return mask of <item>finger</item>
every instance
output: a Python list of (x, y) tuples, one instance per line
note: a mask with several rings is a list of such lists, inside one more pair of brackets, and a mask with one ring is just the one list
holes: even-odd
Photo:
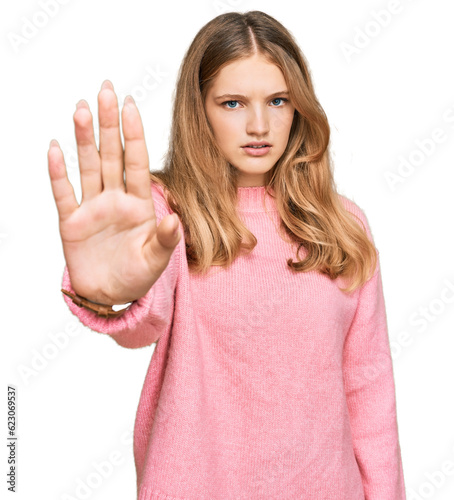
[(74, 121), (81, 181), (82, 193), (82, 202), (94, 197), (102, 191), (101, 162), (94, 135), (93, 124), (93, 118), (86, 101), (82, 100), (77, 104), (77, 109), (73, 116)]
[(180, 222), (179, 217), (175, 214), (167, 214), (161, 221), (156, 231), (157, 239), (162, 247), (165, 249), (174, 249), (174, 248), (181, 238)]
[(125, 169), (126, 191), (140, 198), (147, 199), (151, 197), (149, 169), (149, 160), (144, 135), (143, 127), (140, 115), (138, 109), (131, 96), (127, 96), (122, 111), (122, 119), (123, 133), (125, 141)]
[(157, 228), (156, 232), (151, 240), (150, 240), (148, 252), (148, 256), (154, 265), (157, 262), (161, 263), (163, 262), (167, 265), (171, 255), (182, 237), (179, 227), (180, 224), (177, 215), (169, 214), (163, 218)]
[(59, 215), (60, 221), (66, 220), (79, 206), (77, 202), (73, 188), (67, 176), (66, 166), (64, 160), (63, 154), (56, 140), (52, 140), (48, 152), (48, 167), (53, 194)]
[(110, 82), (107, 79), (103, 84), (102, 88), (98, 95), (98, 111), (100, 130), (100, 149), (102, 180), (104, 189), (115, 189), (120, 188), (124, 189), (123, 170), (123, 149), (120, 134), (118, 104), (116, 95)]

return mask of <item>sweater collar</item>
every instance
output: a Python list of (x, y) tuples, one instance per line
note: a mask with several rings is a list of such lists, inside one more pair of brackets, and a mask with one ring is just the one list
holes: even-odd
[[(264, 212), (277, 211), (277, 210), (274, 198), (268, 193), (267, 194), (265, 186), (258, 186), (254, 187), (237, 187), (237, 207), (240, 212)], [(269, 186), (268, 191), (274, 194), (273, 188)]]

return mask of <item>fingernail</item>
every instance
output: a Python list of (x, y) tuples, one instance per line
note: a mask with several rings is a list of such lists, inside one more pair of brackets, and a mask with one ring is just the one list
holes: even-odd
[(102, 83), (101, 90), (107, 88), (109, 88), (113, 90), (113, 86), (111, 82), (108, 80), (106, 80)]
[(58, 147), (59, 144), (58, 143), (55, 139), (52, 139), (50, 142), (49, 148), (56, 147)]
[(79, 100), (76, 105), (76, 109), (78, 109), (82, 107), (88, 108), (88, 105), (86, 101), (82, 99), (83, 100)]
[(131, 97), (133, 96), (127, 95), (124, 100), (124, 104), (126, 105), (130, 105), (135, 104), (135, 102), (133, 98)]

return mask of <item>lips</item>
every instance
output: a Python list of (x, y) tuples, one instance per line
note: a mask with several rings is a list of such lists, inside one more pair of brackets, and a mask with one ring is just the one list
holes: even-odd
[(258, 149), (262, 148), (266, 146), (270, 147), (271, 145), (271, 144), (265, 141), (259, 141), (261, 142), (255, 141), (253, 141), (241, 147), (245, 148), (248, 147), (258, 148)]
[(246, 154), (250, 156), (257, 157), (266, 155), (270, 150), (272, 146), (268, 143), (263, 142), (261, 143), (255, 143), (253, 142), (249, 144), (242, 147)]

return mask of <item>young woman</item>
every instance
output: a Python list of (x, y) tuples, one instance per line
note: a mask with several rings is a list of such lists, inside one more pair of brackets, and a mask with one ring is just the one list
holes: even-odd
[[(396, 415), (395, 389), (378, 255), (365, 214), (356, 204), (335, 191), (328, 149), (330, 128), (325, 114), (316, 97), (305, 59), (291, 34), (278, 21), (261, 11), (222, 14), (199, 30), (182, 62), (175, 95), (171, 138), (164, 168), (150, 174), (141, 118), (132, 98), (126, 98), (121, 114), (125, 148), (121, 143), (117, 98), (110, 81), (105, 81), (99, 95), (100, 149), (96, 148), (91, 114), (85, 101), (80, 101), (74, 116), (82, 186), (82, 204), (77, 204), (58, 143), (52, 141), (48, 154), (51, 183), (58, 211), (65, 259), (63, 289), (68, 307), (92, 330), (110, 335), (119, 345), (133, 349), (157, 343), (142, 389), (135, 422), (134, 445), (138, 499), (208, 499), (403, 500), (405, 493)], [(127, 307), (115, 312), (111, 305), (127, 303)]]

